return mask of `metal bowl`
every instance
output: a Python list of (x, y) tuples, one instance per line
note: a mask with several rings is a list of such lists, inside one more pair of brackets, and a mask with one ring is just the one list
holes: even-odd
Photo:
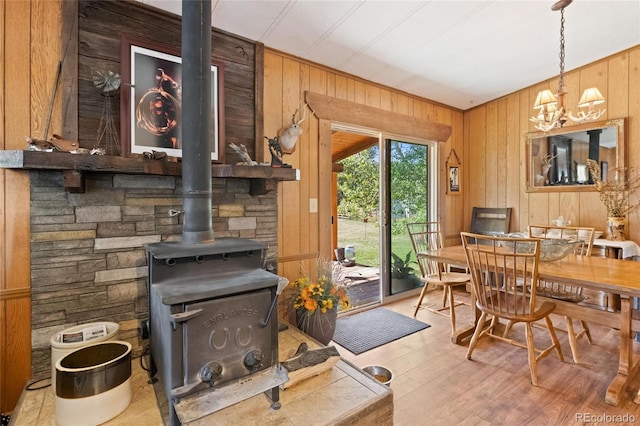
[(375, 365), (373, 366), (368, 366), (363, 368), (363, 370), (376, 378), (380, 382), (385, 385), (390, 386), (390, 382), (392, 381), (393, 377), (393, 373), (388, 369), (384, 367)]

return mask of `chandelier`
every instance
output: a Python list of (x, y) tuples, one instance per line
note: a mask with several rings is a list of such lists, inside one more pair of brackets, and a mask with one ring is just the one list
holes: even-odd
[(578, 123), (600, 119), (606, 110), (602, 109), (596, 110), (595, 106), (602, 104), (606, 101), (600, 91), (595, 87), (587, 88), (582, 95), (578, 104), (579, 112), (575, 115), (565, 108), (565, 98), (567, 94), (564, 85), (565, 38), (564, 37), (564, 9), (574, 0), (559, 0), (550, 8), (554, 11), (560, 10), (561, 14), (560, 41), (560, 68), (558, 89), (555, 95), (548, 89), (541, 91), (537, 94), (536, 100), (533, 108), (537, 113), (536, 117), (531, 117), (530, 121), (536, 123), (536, 128), (544, 132), (548, 131), (555, 128), (561, 128), (569, 119)]

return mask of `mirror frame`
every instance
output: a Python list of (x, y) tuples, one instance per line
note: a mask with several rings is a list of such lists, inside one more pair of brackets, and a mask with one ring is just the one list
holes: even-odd
[(592, 122), (556, 129), (546, 132), (531, 132), (525, 134), (525, 139), (526, 147), (525, 151), (526, 173), (526, 192), (576, 192), (595, 191), (595, 185), (591, 184), (569, 185), (558, 185), (536, 186), (533, 183), (533, 168), (532, 161), (534, 157), (532, 151), (532, 140), (552, 136), (592, 130), (609, 127), (617, 127), (617, 141), (615, 165), (610, 166), (610, 169), (616, 167), (625, 167), (625, 148), (626, 144), (625, 133), (625, 118), (616, 119)]

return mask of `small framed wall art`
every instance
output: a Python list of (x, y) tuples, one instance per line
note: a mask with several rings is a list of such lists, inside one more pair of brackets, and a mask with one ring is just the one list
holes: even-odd
[[(461, 166), (462, 164), (453, 147), (446, 160), (447, 182), (447, 194), (456, 195), (461, 194)], [(451, 161), (452, 154), (454, 156), (453, 160), (456, 162)]]

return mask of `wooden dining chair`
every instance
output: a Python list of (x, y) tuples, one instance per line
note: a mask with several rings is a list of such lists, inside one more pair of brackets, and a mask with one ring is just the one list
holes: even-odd
[[(573, 254), (591, 256), (595, 232), (595, 228), (590, 227), (531, 225), (528, 228), (530, 237), (545, 239), (552, 239), (556, 238), (582, 241), (582, 244), (577, 245)], [(537, 294), (543, 296), (575, 303), (583, 302), (586, 298), (583, 294), (583, 287), (564, 283), (542, 281), (538, 281)], [(577, 343), (580, 338), (586, 337), (589, 343), (592, 343), (591, 333), (587, 323), (583, 320), (580, 321), (582, 329), (576, 333), (573, 318), (565, 316), (568, 337), (573, 359), (575, 363), (579, 362)]]
[[(555, 308), (555, 304), (547, 301), (537, 305), (535, 288), (538, 278), (538, 267), (540, 252), (540, 239), (491, 236), (462, 232), (461, 237), (471, 276), (471, 281), (477, 307), (481, 313), (466, 355), (466, 359), (471, 359), (472, 354), (480, 338), (486, 335), (527, 349), (532, 384), (538, 386), (537, 367), (538, 361), (545, 357), (555, 349), (561, 361), (565, 361), (550, 316)], [(526, 344), (503, 336), (495, 330), (500, 318), (515, 323), (524, 323)], [(551, 346), (541, 349), (535, 347), (532, 323), (544, 319), (552, 342)], [(492, 316), (490, 326), (485, 329), (485, 324), (488, 316)]]
[[(455, 272), (450, 270), (450, 265), (427, 258), (420, 254), (431, 250), (435, 250), (443, 247), (443, 239), (440, 228), (439, 222), (422, 222), (418, 223), (408, 223), (407, 228), (421, 273), (421, 279), (424, 283), (413, 316), (416, 317), (420, 309), (426, 309), (436, 313), (446, 315), (447, 309), (453, 334), (456, 330), (456, 323), (455, 308), (465, 303), (455, 303), (453, 287), (464, 286), (470, 282), (470, 275), (464, 272)], [(434, 308), (422, 304), (429, 284), (443, 288), (442, 308)], [(464, 270), (467, 265), (461, 265)]]

